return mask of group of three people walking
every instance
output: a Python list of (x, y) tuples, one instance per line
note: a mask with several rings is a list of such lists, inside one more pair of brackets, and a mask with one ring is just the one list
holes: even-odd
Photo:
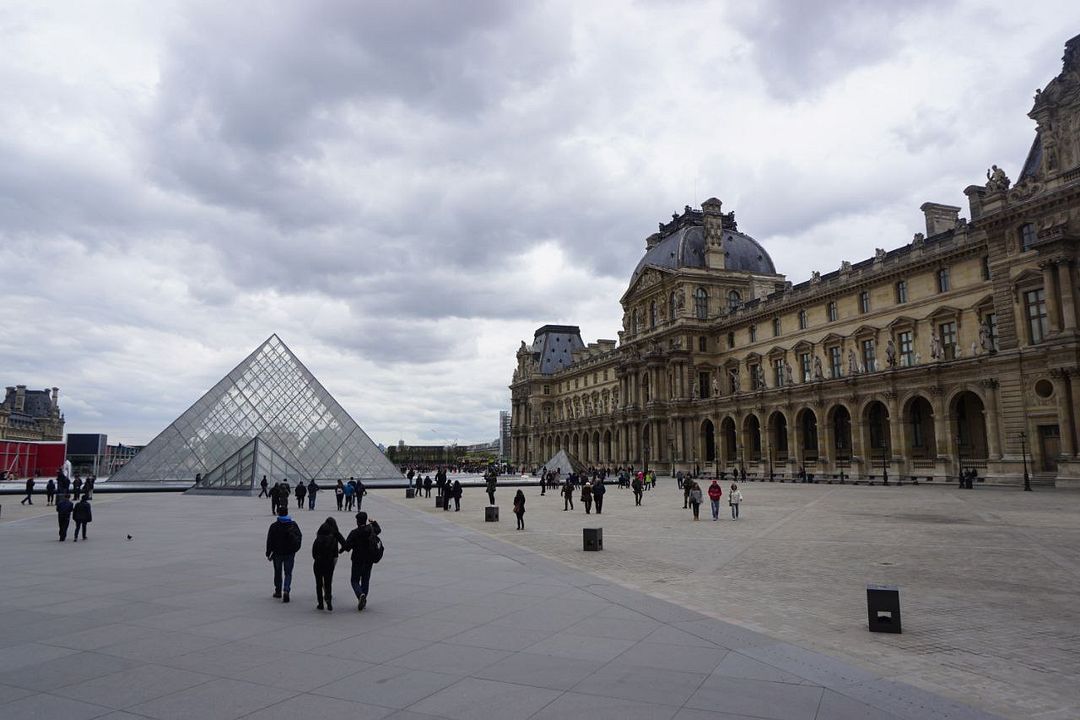
[[(704, 498), (700, 485), (695, 481), (687, 479), (684, 483), (684, 507), (692, 510), (694, 521), (699, 520), (699, 511)], [(718, 520), (720, 504), (723, 493), (717, 480), (713, 479), (707, 491), (711, 505), (712, 517), (714, 521)], [(742, 501), (742, 493), (738, 489), (737, 484), (732, 483), (729, 491), (728, 498), (732, 519), (736, 520), (739, 516), (739, 507)]]

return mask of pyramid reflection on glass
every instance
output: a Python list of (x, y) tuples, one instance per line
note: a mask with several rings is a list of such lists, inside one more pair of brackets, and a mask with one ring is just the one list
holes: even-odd
[(193, 482), (197, 474), (204, 476), (196, 489), (215, 491), (251, 492), (265, 474), (270, 484), (287, 478), (291, 482), (314, 479), (319, 482), (355, 477), (365, 480), (401, 480), (400, 473), (367, 435), (277, 336), (273, 335), (163, 431), (110, 479), (119, 482)]

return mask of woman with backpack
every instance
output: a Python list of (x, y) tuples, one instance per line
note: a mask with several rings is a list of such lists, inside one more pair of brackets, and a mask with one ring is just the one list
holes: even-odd
[(523, 517), (525, 513), (525, 503), (526, 499), (523, 491), (519, 488), (515, 496), (513, 504), (513, 512), (517, 518), (517, 530), (524, 530), (525, 528)]
[(700, 507), (703, 501), (703, 495), (700, 486), (697, 482), (692, 482), (689, 494), (689, 501), (693, 514), (693, 520), (698, 522)]
[(728, 497), (731, 509), (732, 519), (736, 521), (739, 517), (739, 507), (743, 499), (742, 494), (735, 483), (732, 483), (730, 489)]
[(317, 609), (324, 610), (324, 599), (326, 610), (332, 611), (332, 587), (333, 575), (340, 549), (345, 543), (345, 538), (340, 534), (336, 521), (329, 516), (319, 528), (311, 549), (313, 560), (313, 571), (315, 576), (317, 605)]

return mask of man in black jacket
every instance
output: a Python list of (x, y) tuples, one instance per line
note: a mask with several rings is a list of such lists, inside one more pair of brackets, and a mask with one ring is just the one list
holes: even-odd
[(59, 531), (59, 541), (66, 541), (67, 534), (74, 506), (67, 494), (61, 496), (60, 500), (56, 504), (56, 511), (58, 515)]
[(20, 504), (26, 504), (28, 503), (32, 505), (32, 495), (34, 490), (35, 484), (35, 479), (32, 477), (27, 477), (25, 488), (26, 492), (26, 497), (22, 500)]
[(278, 518), (268, 529), (266, 544), (266, 557), (274, 563), (274, 598), (281, 598), (283, 603), (290, 603), (290, 588), (296, 552), (300, 550), (302, 543), (302, 531), (288, 514), (287, 503), (278, 507)]
[(356, 514), (357, 527), (351, 531), (344, 544), (343, 550), (352, 552), (351, 558), (352, 564), (350, 582), (358, 601), (358, 611), (365, 609), (369, 589), (370, 577), (373, 564), (377, 561), (375, 556), (377, 543), (381, 546), (376, 537), (382, 532), (379, 524), (374, 520), (368, 523), (368, 517), (366, 512), (361, 511)]
[(74, 542), (78, 541), (81, 528), (83, 541), (86, 541), (86, 527), (92, 520), (92, 512), (90, 503), (85, 495), (79, 502), (75, 504), (73, 512), (73, 518), (75, 522)]
[(491, 468), (486, 474), (485, 481), (486, 479), (486, 490), (489, 500), (489, 505), (495, 506), (495, 495), (497, 483), (497, 473)]

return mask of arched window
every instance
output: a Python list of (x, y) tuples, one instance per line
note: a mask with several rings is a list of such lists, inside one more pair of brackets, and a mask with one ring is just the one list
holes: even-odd
[(673, 291), (670, 296), (669, 301), (669, 321), (674, 322), (676, 319), (677, 314), (676, 303), (676, 295)]
[(727, 297), (728, 303), (728, 311), (733, 312), (737, 310), (741, 303), (741, 294), (736, 290), (730, 290)]
[(636, 307), (632, 312), (631, 319), (632, 317), (631, 326), (631, 332), (637, 332), (639, 328), (639, 316)]
[(650, 304), (649, 316), (650, 322), (650, 328), (655, 328), (657, 324), (657, 309), (656, 302), (652, 301)]
[(698, 319), (703, 320), (707, 319), (708, 311), (708, 295), (705, 289), (700, 287), (695, 290), (694, 296), (695, 316)]

